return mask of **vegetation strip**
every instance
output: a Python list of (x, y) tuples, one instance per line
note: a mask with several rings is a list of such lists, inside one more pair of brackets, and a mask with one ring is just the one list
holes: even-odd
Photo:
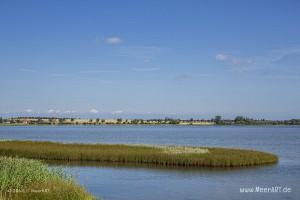
[(49, 169), (48, 166), (36, 160), (31, 160), (22, 158), (0, 157), (0, 200), (12, 199), (17, 200), (42, 199), (45, 200), (90, 200), (94, 199), (86, 190), (73, 181), (72, 177), (67, 177), (61, 170), (55, 169)]
[(151, 164), (165, 166), (205, 167), (233, 167), (250, 166), (275, 163), (278, 161), (278, 157), (273, 154), (253, 150), (233, 149), (226, 148), (190, 147), (137, 145), (109, 144), (69, 144), (49, 142), (27, 141), (0, 141), (0, 156), (8, 156), (30, 158), (43, 160), (76, 161), (80, 161), (85, 162), (90, 161), (103, 162), (107, 162)]
[(247, 118), (249, 117), (238, 116), (233, 119), (223, 119), (222, 116), (216, 116), (211, 119), (192, 119), (194, 118), (186, 119), (175, 119), (171, 118), (157, 119), (124, 119), (120, 118), (114, 119), (108, 119), (92, 118), (88, 119), (76, 118), (69, 118), (47, 117), (24, 117), (0, 118), (0, 125), (11, 125), (15, 126), (20, 125), (83, 125), (94, 125), (98, 126), (103, 125), (198, 125), (202, 126), (213, 125), (266, 125), (300, 125), (300, 119), (278, 120), (257, 119)]

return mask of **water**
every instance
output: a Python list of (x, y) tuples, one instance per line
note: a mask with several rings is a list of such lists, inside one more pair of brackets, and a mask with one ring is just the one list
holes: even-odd
[[(165, 144), (234, 147), (256, 149), (271, 152), (279, 155), (280, 162), (276, 165), (251, 168), (214, 170), (210, 169), (171, 169), (130, 166), (115, 166), (102, 164), (93, 166), (71, 166), (67, 168), (75, 175), (76, 179), (91, 192), (95, 195), (110, 200), (127, 200), (140, 199), (147, 200), (182, 199), (191, 200), (208, 199), (212, 200), (227, 199), (237, 200), (242, 199), (297, 199), (300, 195), (300, 127), (287, 127), (283, 126), (273, 127), (232, 127), (205, 127), (151, 126), (107, 126), (103, 127), (71, 126), (59, 126), (55, 127), (41, 126), (33, 126), (29, 127), (0, 127), (0, 139), (39, 140), (57, 141), (61, 142), (96, 143)], [(273, 187), (278, 186), (292, 188), (290, 193), (241, 193), (240, 188), (258, 187)]]

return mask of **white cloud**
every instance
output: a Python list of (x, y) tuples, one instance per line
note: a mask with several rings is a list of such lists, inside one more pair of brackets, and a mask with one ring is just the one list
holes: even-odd
[(73, 110), (72, 110), (67, 110), (62, 113), (67, 114), (73, 114), (77, 112)]
[(114, 45), (115, 44), (119, 44), (123, 42), (121, 38), (114, 36), (112, 37), (110, 37), (106, 38), (106, 43)]
[(117, 111), (112, 111), (112, 114), (121, 114), (125, 111), (119, 110), (115, 110)]
[(153, 67), (151, 68), (134, 68), (131, 70), (138, 72), (145, 72), (158, 71), (161, 69), (157, 67)]
[(49, 113), (54, 113), (56, 111), (54, 109), (50, 109), (46, 112)]
[(218, 61), (227, 63), (234, 66), (242, 66), (243, 68), (248, 65), (253, 63), (253, 61), (252, 60), (247, 58), (248, 59), (244, 58), (236, 57), (231, 55), (219, 53), (219, 55), (218, 53), (215, 57), (215, 59)]
[(216, 54), (215, 59), (226, 64), (226, 65), (230, 67), (228, 71), (239, 72), (253, 72), (260, 73), (261, 76), (267, 77), (266, 73), (271, 74), (275, 77), (281, 77), (293, 79), (298, 77), (298, 75), (294, 76), (295, 75), (294, 70), (288, 68), (289, 63), (285, 63), (284, 59), (290, 56), (300, 56), (300, 47), (296, 48), (292, 48), (278, 49), (270, 50), (261, 55), (242, 57), (222, 53)]
[(228, 59), (228, 56), (224, 54), (217, 54), (215, 57), (216, 60), (220, 61), (224, 61)]
[(52, 113), (60, 113), (60, 110), (56, 109), (50, 109), (46, 112), (49, 113), (51, 114)]
[(94, 108), (92, 109), (88, 112), (95, 114), (97, 114), (99, 111), (96, 109)]
[(30, 113), (34, 112), (33, 111), (32, 109), (26, 109), (25, 112)]

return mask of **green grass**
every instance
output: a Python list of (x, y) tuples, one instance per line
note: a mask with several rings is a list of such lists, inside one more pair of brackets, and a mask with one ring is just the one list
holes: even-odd
[(102, 162), (131, 163), (140, 164), (149, 164), (163, 166), (205, 167), (235, 167), (250, 166), (275, 163), (279, 160), (276, 155), (268, 153), (252, 150), (233, 149), (225, 148), (191, 147), (165, 146), (134, 145), (104, 144), (68, 144), (48, 142), (22, 141), (0, 141), (0, 156), (14, 156), (36, 159), (54, 161), (72, 161), (89, 162), (87, 161)]
[(50, 200), (54, 199), (59, 200), (86, 200), (94, 198), (88, 193), (80, 186), (76, 183), (69, 177), (68, 177), (60, 170), (52, 170), (48, 168), (48, 166), (36, 160), (31, 160), (23, 158), (0, 157), (0, 200), (12, 199), (17, 200), (33, 200), (37, 199)]

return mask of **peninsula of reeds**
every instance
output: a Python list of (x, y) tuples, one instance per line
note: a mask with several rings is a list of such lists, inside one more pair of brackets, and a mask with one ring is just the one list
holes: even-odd
[(65, 175), (63, 171), (56, 169), (51, 169), (45, 164), (40, 161), (22, 158), (0, 157), (0, 200), (47, 200), (91, 200), (95, 198), (88, 193), (85, 189), (76, 183), (72, 178)]
[(74, 161), (87, 162), (91, 161), (96, 162), (111, 162), (124, 163), (147, 164), (165, 166), (201, 167), (236, 167), (260, 165), (275, 163), (278, 161), (278, 157), (274, 154), (252, 150), (222, 148), (200, 147), (168, 146), (133, 145), (115, 144), (68, 144), (51, 142), (31, 141), (0, 141), (0, 156), (4, 156), (21, 157), (41, 160), (56, 161), (65, 161), (70, 162)]

